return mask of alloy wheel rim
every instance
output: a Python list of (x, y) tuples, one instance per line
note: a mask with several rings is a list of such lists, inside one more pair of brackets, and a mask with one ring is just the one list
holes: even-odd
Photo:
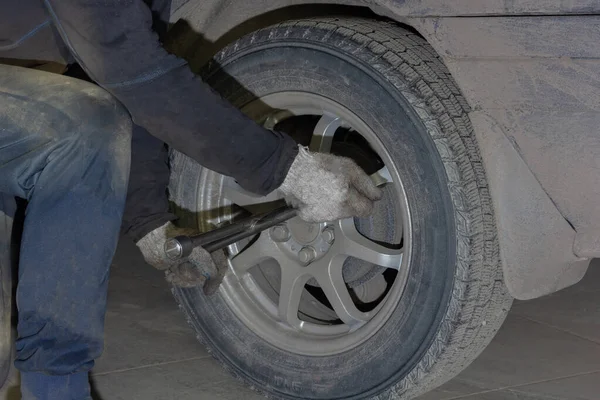
[[(340, 104), (322, 96), (304, 92), (280, 92), (265, 96), (248, 104), (242, 109), (247, 115), (271, 129), (288, 118), (306, 115), (320, 115), (314, 128), (309, 148), (314, 151), (328, 152), (339, 128), (351, 128), (365, 138), (386, 166), (371, 176), (375, 182), (388, 185), (387, 190), (394, 195), (400, 221), (391, 221), (402, 233), (402, 247), (392, 248), (368, 239), (359, 232), (353, 218), (322, 224), (307, 224), (295, 219), (282, 226), (289, 232), (266, 231), (257, 236), (251, 243), (243, 242), (230, 246), (230, 268), (221, 285), (220, 294), (231, 311), (254, 333), (276, 347), (297, 354), (309, 356), (321, 356), (337, 354), (356, 347), (370, 338), (383, 326), (400, 301), (408, 275), (411, 244), (411, 221), (404, 188), (397, 169), (385, 147), (372, 129), (356, 115)], [(398, 271), (385, 297), (372, 309), (366, 312), (359, 310), (345, 284), (343, 271), (344, 263), (348, 256)], [(231, 179), (208, 171), (203, 180), (212, 184), (202, 186), (210, 189), (199, 194), (200, 209), (220, 210), (213, 220), (219, 223), (230, 218), (232, 203), (247, 208), (279, 200), (275, 193), (262, 197), (246, 192)], [(330, 305), (325, 305), (308, 295), (304, 285), (312, 281), (323, 291)], [(279, 271), (279, 283), (264, 277), (263, 264), (275, 265)], [(309, 246), (313, 253), (308, 262), (297, 254)], [(337, 318), (336, 324), (327, 320), (333, 316)], [(310, 311), (303, 312), (301, 306)]]

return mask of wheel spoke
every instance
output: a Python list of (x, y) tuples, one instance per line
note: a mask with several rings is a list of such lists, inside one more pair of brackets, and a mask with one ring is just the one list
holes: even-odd
[(344, 219), (339, 222), (339, 226), (341, 233), (341, 240), (338, 248), (340, 253), (349, 256), (381, 266), (394, 269), (399, 269), (401, 265), (403, 256), (403, 249), (393, 249), (377, 243), (365, 237), (357, 230), (353, 219)]
[(324, 114), (319, 120), (313, 131), (313, 135), (310, 144), (309, 149), (314, 152), (329, 153), (331, 149), (333, 137), (336, 131), (342, 123), (341, 119), (335, 116), (327, 114)]
[(265, 196), (257, 195), (247, 191), (239, 185), (231, 178), (226, 178), (223, 187), (223, 193), (224, 197), (233, 203), (243, 207), (265, 203), (273, 202), (281, 199), (281, 197), (277, 191), (274, 191)]
[(365, 324), (370, 318), (370, 314), (359, 311), (352, 299), (344, 280), (342, 271), (344, 261), (346, 257), (338, 255), (329, 260), (328, 265), (323, 265), (316, 269), (315, 278), (339, 318), (353, 330)]
[(300, 305), (301, 296), (306, 283), (310, 277), (306, 275), (296, 273), (293, 271), (289, 271), (282, 267), (280, 292), (279, 297), (278, 314), (281, 320), (295, 328), (300, 328), (301, 322), (298, 317), (298, 313)]
[(393, 183), (393, 180), (389, 169), (385, 166), (379, 170), (371, 175), (370, 176), (373, 182), (376, 186), (382, 186), (389, 183)]
[(244, 249), (230, 260), (230, 265), (234, 273), (239, 277), (248, 272), (250, 268), (270, 258), (278, 259), (278, 250), (274, 244), (270, 240), (267, 233), (263, 232), (256, 241)]

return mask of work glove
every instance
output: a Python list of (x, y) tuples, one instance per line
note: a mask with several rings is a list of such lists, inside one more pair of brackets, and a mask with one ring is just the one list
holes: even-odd
[(374, 202), (380, 200), (383, 192), (374, 184), (369, 176), (351, 159), (328, 154), (311, 152), (300, 146), (298, 155), (293, 162), (285, 179), (279, 190), (283, 195), (288, 204), (298, 209), (300, 218), (308, 222), (325, 222), (351, 217), (365, 217), (371, 214), (373, 210)]
[(150, 232), (136, 243), (146, 262), (157, 269), (165, 272), (167, 281), (176, 286), (183, 287), (203, 287), (206, 294), (213, 294), (218, 287), (227, 268), (227, 258), (222, 249), (211, 254), (200, 247), (196, 247), (188, 257), (178, 260), (172, 260), (165, 254), (164, 245), (168, 239), (182, 235), (191, 236), (199, 233), (194, 230), (176, 227), (173, 223), (169, 222)]

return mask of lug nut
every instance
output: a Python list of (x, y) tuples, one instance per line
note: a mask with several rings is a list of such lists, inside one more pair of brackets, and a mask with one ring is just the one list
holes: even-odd
[(179, 241), (173, 238), (166, 241), (164, 247), (165, 254), (166, 254), (168, 258), (174, 260), (178, 259), (182, 255), (183, 251), (183, 247)]
[(286, 225), (277, 225), (271, 229), (271, 231), (270, 235), (273, 240), (277, 242), (284, 242), (288, 241), (291, 237), (291, 235), (289, 230)]
[(298, 257), (301, 263), (307, 264), (311, 263), (315, 259), (317, 255), (316, 250), (312, 247), (308, 246), (301, 249), (298, 254)]
[(335, 235), (334, 230), (332, 227), (326, 227), (322, 232), (322, 236), (325, 241), (329, 244), (331, 244), (333, 243), (335, 239)]

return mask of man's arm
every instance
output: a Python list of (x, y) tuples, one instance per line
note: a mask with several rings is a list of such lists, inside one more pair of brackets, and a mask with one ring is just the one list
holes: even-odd
[(281, 185), (298, 151), (295, 142), (287, 135), (270, 131), (259, 126), (222, 98), (190, 71), (185, 61), (166, 52), (159, 43), (158, 36), (153, 32), (151, 11), (142, 0), (45, 0), (45, 4), (55, 24), (74, 56), (92, 79), (109, 91), (127, 107), (136, 123), (144, 127), (153, 135), (212, 170), (235, 178), (242, 187), (258, 194), (267, 194)]

